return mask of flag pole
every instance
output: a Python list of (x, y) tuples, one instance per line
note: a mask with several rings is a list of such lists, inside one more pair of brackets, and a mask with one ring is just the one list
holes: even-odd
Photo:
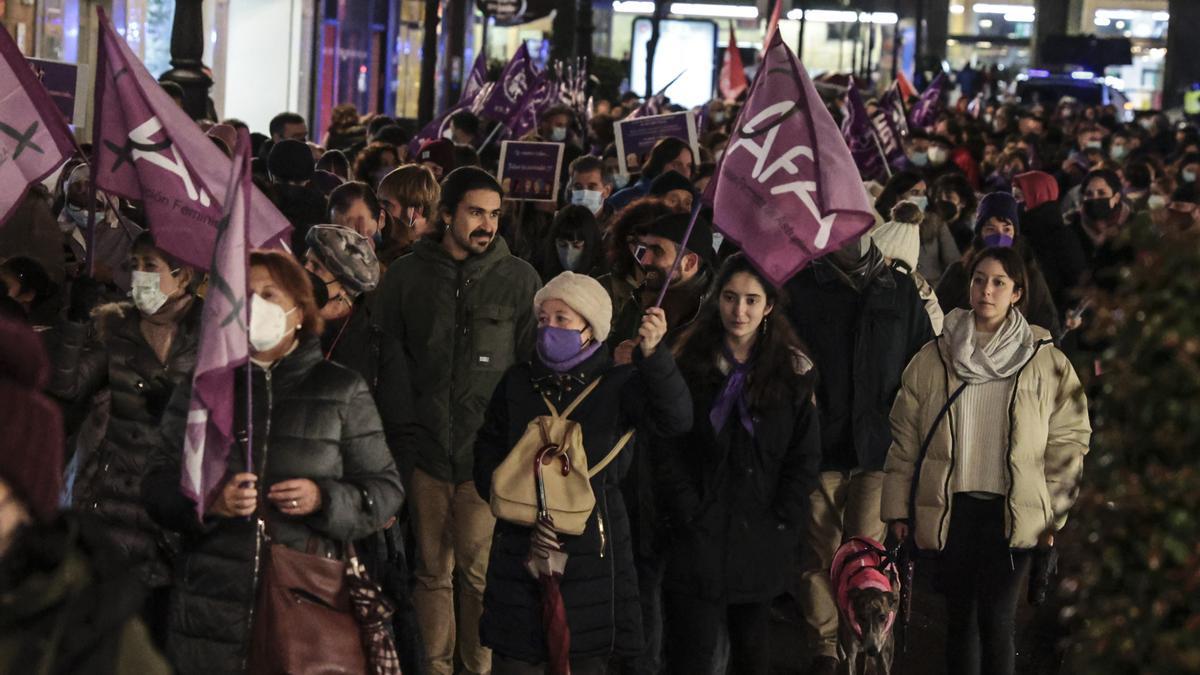
[(501, 130), (507, 128), (505, 124), (501, 122), (498, 122), (489, 135), (485, 139), (477, 151), (480, 155), (487, 146), (497, 137)]
[[(671, 280), (680, 269), (682, 260), (685, 254), (685, 249), (696, 224), (703, 200), (699, 196), (694, 199), (690, 221), (681, 242), (679, 242), (675, 259), (670, 272), (664, 282), (654, 306), (656, 308), (661, 307), (670, 284)], [(709, 247), (712, 245), (710, 240)]]

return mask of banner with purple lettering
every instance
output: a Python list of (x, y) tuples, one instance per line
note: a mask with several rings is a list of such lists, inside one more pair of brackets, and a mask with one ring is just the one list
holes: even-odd
[(933, 125), (937, 115), (941, 110), (941, 97), (947, 83), (947, 75), (943, 72), (935, 78), (921, 95), (909, 114), (908, 122), (911, 126), (924, 129)]
[[(102, 9), (96, 8), (100, 18), (96, 81), (94, 157), (91, 174), (97, 188), (144, 204), (147, 223), (159, 247), (191, 266), (206, 270), (210, 264), (226, 198), (226, 186), (232, 162), (158, 84), (118, 34)], [(250, 197), (252, 215), (248, 224), (251, 247), (277, 247), (288, 240), (292, 226), (267, 197), (252, 187)]]
[(29, 187), (52, 173), (76, 151), (73, 137), (49, 92), (41, 83), (7, 31), (0, 27), (0, 223), (4, 222), (16, 206), (22, 202)]
[(692, 150), (693, 156), (698, 158), (698, 135), (694, 114), (690, 111), (635, 118), (628, 117), (617, 122), (614, 126), (615, 142), (620, 172), (626, 174), (641, 172), (641, 163), (652, 148), (662, 139), (672, 137), (687, 141)]
[[(209, 268), (208, 292), (202, 310), (200, 337), (185, 430), (181, 477), (181, 492), (194, 502), (198, 518), (203, 517), (226, 476), (228, 454), (234, 444), (235, 369), (248, 365), (249, 292), (248, 287), (249, 247), (248, 234), (251, 205), (250, 139), (243, 129), (239, 134), (232, 170), (226, 187), (227, 205), (218, 226)], [(254, 471), (248, 447), (245, 471)]]
[(781, 285), (814, 259), (836, 250), (846, 241), (859, 236), (874, 224), (874, 213), (851, 154), (831, 116), (802, 65), (776, 32), (754, 79), (722, 160), (705, 196), (713, 204), (715, 225), (726, 237), (736, 242), (753, 262), (774, 284)]
[(889, 174), (883, 158), (881, 146), (876, 138), (855, 80), (852, 76), (849, 81), (843, 109), (845, 115), (841, 127), (842, 134), (863, 179), (883, 182)]

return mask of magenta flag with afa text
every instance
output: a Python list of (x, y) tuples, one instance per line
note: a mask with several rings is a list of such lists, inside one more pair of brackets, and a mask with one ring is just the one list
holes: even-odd
[[(204, 270), (210, 264), (226, 197), (226, 184), (232, 163), (160, 86), (117, 33), (102, 9), (97, 8), (100, 19), (95, 95), (93, 179), (97, 188), (144, 204), (146, 222), (159, 247), (188, 264)], [(291, 225), (271, 201), (254, 187), (249, 194), (251, 213), (248, 236), (252, 247), (279, 247), (289, 239)]]
[[(188, 412), (182, 462), (181, 485), (183, 494), (195, 502), (198, 517), (203, 517), (219, 489), (226, 474), (229, 453), (235, 442), (234, 421), (236, 369), (248, 364), (249, 293), (248, 288), (249, 246), (248, 235), (252, 209), (251, 199), (250, 142), (247, 131), (241, 129), (225, 193), (229, 197), (218, 227), (209, 269), (208, 289), (202, 311), (201, 332)], [(247, 459), (247, 471), (253, 471), (252, 463)]]
[(6, 221), (11, 212), (20, 204), (31, 185), (46, 178), (67, 160), (76, 150), (73, 137), (56, 105), (7, 31), (0, 27), (0, 224)]
[(714, 178), (704, 197), (713, 204), (715, 225), (726, 237), (736, 242), (756, 266), (776, 285), (781, 285), (814, 259), (826, 255), (865, 232), (874, 222), (873, 210), (855, 164), (840, 131), (801, 64), (776, 31), (754, 80)]

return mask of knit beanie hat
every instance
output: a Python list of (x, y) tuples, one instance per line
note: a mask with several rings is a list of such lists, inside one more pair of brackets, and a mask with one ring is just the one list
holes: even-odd
[(456, 168), (453, 143), (446, 139), (437, 139), (428, 142), (419, 149), (416, 162), (421, 163), (430, 162), (441, 167), (443, 171), (443, 176), (447, 175)]
[(58, 406), (41, 392), (49, 381), (50, 363), (41, 341), (27, 325), (15, 319), (0, 317), (0, 426), (4, 431), (0, 445), (0, 477), (38, 520), (45, 522), (52, 520), (57, 512), (61, 485), (64, 441), (62, 417)]
[(920, 224), (923, 219), (923, 214), (917, 205), (908, 201), (901, 201), (892, 209), (891, 220), (876, 226), (869, 232), (869, 236), (880, 250), (884, 257), (901, 262), (911, 270), (916, 270), (920, 252)]
[(684, 241), (691, 218), (690, 213), (672, 213), (660, 217), (655, 220), (647, 227), (646, 234), (660, 237), (670, 240), (692, 252), (698, 255), (704, 260), (711, 263), (714, 252), (712, 229), (708, 221), (702, 215), (698, 216), (690, 237)]
[(378, 259), (369, 239), (355, 231), (341, 226), (325, 224), (311, 226), (305, 237), (306, 244), (321, 263), (342, 285), (351, 296), (357, 296), (364, 292), (373, 290), (378, 284), (380, 273)]
[(1023, 194), (1026, 209), (1031, 210), (1049, 202), (1057, 202), (1059, 197), (1059, 187), (1057, 181), (1050, 174), (1040, 171), (1029, 171), (1015, 176), (1012, 180), (1013, 184), (1020, 189)]
[(289, 139), (278, 141), (271, 149), (268, 159), (268, 169), (272, 177), (278, 180), (299, 181), (307, 181), (313, 174), (315, 167), (315, 162), (309, 147), (305, 142)]
[(975, 230), (977, 234), (986, 222), (994, 216), (1013, 223), (1014, 228), (1019, 228), (1019, 208), (1015, 200), (1010, 193), (1002, 192), (994, 192), (985, 196), (979, 203), (975, 221)]
[(602, 342), (608, 338), (612, 317), (612, 303), (609, 294), (597, 280), (587, 275), (565, 271), (552, 279), (535, 294), (533, 305), (535, 313), (546, 300), (556, 299), (562, 301), (586, 320), (598, 342)]
[(650, 187), (649, 195), (654, 196), (664, 196), (674, 190), (684, 190), (690, 192), (695, 195), (696, 191), (692, 183), (688, 179), (678, 172), (674, 171), (667, 171), (653, 180)]

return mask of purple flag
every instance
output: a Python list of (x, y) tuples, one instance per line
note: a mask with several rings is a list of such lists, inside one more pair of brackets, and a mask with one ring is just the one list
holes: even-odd
[[(189, 407), (183, 452), (181, 487), (184, 495), (195, 501), (198, 516), (202, 518), (225, 477), (229, 452), (234, 443), (235, 369), (248, 364), (249, 293), (248, 289), (249, 223), (252, 216), (252, 184), (250, 168), (250, 141), (246, 130), (241, 130), (225, 195), (229, 195), (223, 217), (219, 222), (209, 272), (208, 290), (202, 311), (201, 332)], [(252, 471), (252, 464), (247, 462), (247, 471)]]
[(893, 81), (878, 101), (879, 107), (886, 116), (892, 130), (898, 134), (897, 139), (905, 138), (908, 134), (907, 114), (903, 96), (898, 81)]
[(713, 202), (715, 227), (736, 243), (772, 282), (780, 286), (812, 260), (835, 250), (874, 224), (873, 210), (853, 160), (837, 126), (801, 64), (776, 31), (755, 78), (715, 176), (705, 195)]
[(510, 130), (512, 139), (519, 139), (528, 133), (535, 130), (542, 114), (550, 107), (560, 102), (557, 93), (557, 85), (548, 78), (545, 73), (539, 73), (535, 78), (534, 83), (514, 108), (514, 115), (504, 123)]
[(887, 170), (884, 164), (880, 146), (874, 132), (855, 80), (851, 77), (847, 90), (844, 111), (845, 115), (841, 127), (842, 134), (863, 179), (883, 182), (887, 176)]
[(0, 223), (4, 222), (22, 200), (31, 185), (45, 178), (66, 161), (76, 150), (73, 137), (49, 93), (38, 80), (31, 67), (6, 30), (0, 28)]
[(933, 125), (936, 117), (941, 108), (941, 96), (947, 80), (946, 74), (942, 72), (934, 79), (920, 96), (909, 115), (908, 121), (912, 127), (925, 128)]
[(442, 137), (448, 126), (450, 118), (458, 111), (472, 107), (480, 95), (490, 91), (490, 83), (486, 82), (487, 69), (485, 56), (481, 53), (477, 58), (465, 82), (458, 102), (441, 115), (436, 116), (411, 139), (408, 145), (409, 157), (415, 156), (421, 146), (428, 142)]
[(505, 122), (511, 119), (517, 109), (516, 107), (534, 83), (536, 74), (526, 44), (522, 42), (483, 102), (479, 109), (480, 115), (498, 122)]
[[(221, 218), (231, 162), (159, 85), (116, 32), (102, 9), (97, 8), (100, 20), (96, 81), (94, 158), (92, 176), (97, 188), (144, 203), (147, 223), (159, 246), (184, 262), (204, 270), (210, 264)], [(253, 247), (277, 246), (289, 238), (291, 225), (270, 200), (255, 188), (250, 191), (249, 241)]]
[(665, 101), (665, 91), (677, 81), (687, 71), (682, 71), (656, 93), (652, 96), (645, 99), (643, 103), (631, 113), (623, 119), (634, 119), (642, 117), (656, 116), (662, 114)]

